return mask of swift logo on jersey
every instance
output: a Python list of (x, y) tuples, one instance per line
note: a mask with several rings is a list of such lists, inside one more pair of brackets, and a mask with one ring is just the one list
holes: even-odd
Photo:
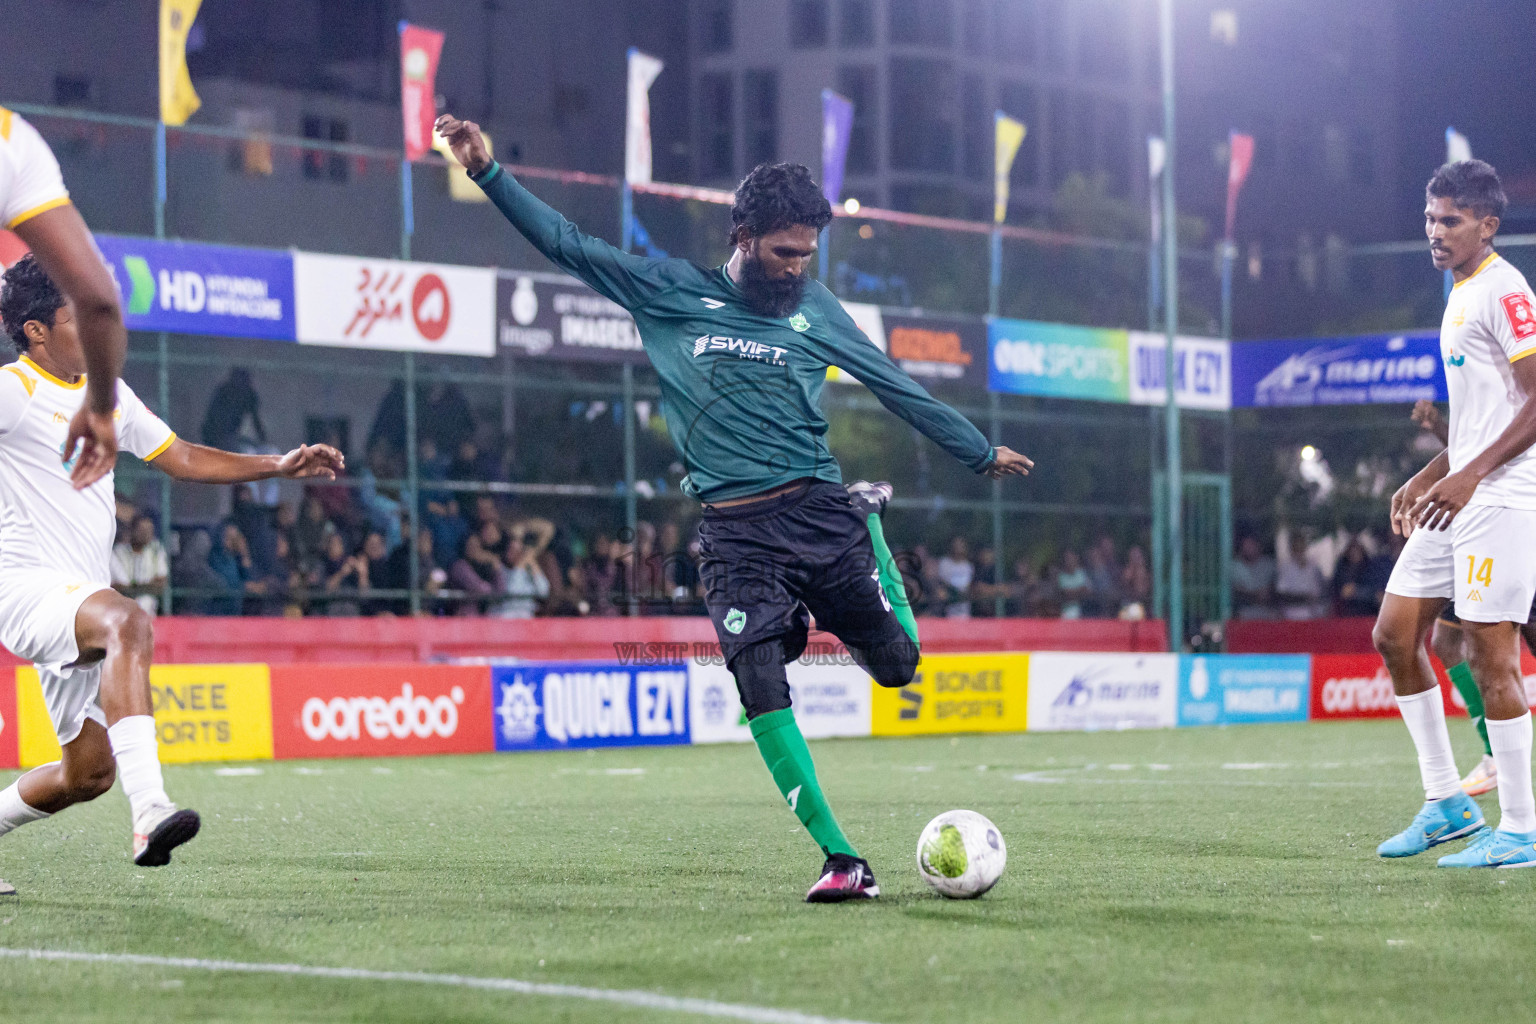
[(1517, 340), (1526, 340), (1536, 335), (1536, 313), (1533, 309), (1530, 295), (1523, 292), (1515, 292), (1503, 296), (1500, 301), (1504, 308), (1512, 330)]
[(693, 341), (693, 354), (695, 358), (707, 352), (734, 352), (739, 358), (756, 360), (778, 365), (786, 365), (783, 357), (788, 349), (751, 340), (721, 336), (703, 335)]

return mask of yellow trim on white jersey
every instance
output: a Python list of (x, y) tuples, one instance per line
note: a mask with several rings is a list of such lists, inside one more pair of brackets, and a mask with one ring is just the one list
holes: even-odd
[(1533, 347), (1509, 357), (1509, 361), (1512, 365), (1513, 362), (1521, 360), (1536, 353), (1536, 347)]
[(13, 119), (13, 112), (5, 108), (0, 108), (0, 140), (9, 140), (11, 134)]
[(30, 398), (34, 394), (37, 382), (14, 365), (7, 365), (2, 368), (15, 374), (22, 382)]
[(1491, 264), (1495, 259), (1499, 258), (1497, 252), (1490, 254), (1473, 272), (1461, 281), (1455, 283), (1452, 287), (1453, 291), (1461, 286), (1481, 272)]
[(84, 387), (86, 383), (85, 375), (81, 375), (79, 381), (75, 383), (69, 383), (53, 375), (41, 367), (27, 355), (23, 354), (19, 357), (19, 361), (23, 361), (45, 379), (61, 387), (71, 390), (76, 390)]
[(144, 457), (142, 461), (146, 463), (150, 462), (162, 454), (178, 440), (176, 433), (172, 432), (168, 438), (159, 446), (153, 451)]
[(61, 196), (38, 205), (18, 215), (6, 224), (6, 229), (13, 229), (17, 226), (41, 214), (60, 207), (70, 205), (71, 199), (67, 196)]

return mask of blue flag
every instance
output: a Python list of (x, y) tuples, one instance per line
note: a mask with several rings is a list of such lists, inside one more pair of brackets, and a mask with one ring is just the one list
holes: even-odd
[(822, 162), (822, 185), (824, 194), (831, 205), (837, 205), (840, 199), (855, 107), (850, 100), (829, 89), (822, 89), (823, 124), (821, 156)]

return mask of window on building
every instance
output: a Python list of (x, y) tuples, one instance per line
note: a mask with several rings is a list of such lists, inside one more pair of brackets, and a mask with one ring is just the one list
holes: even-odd
[(911, 44), (946, 48), (953, 45), (954, 37), (953, 11), (950, 0), (889, 0), (889, 41), (896, 44)]
[(913, 58), (891, 59), (889, 73), (888, 122), (894, 126), (890, 136), (890, 165), (896, 169), (953, 173), (955, 166), (956, 77), (951, 61)]
[(1375, 184), (1376, 174), (1376, 153), (1372, 133), (1366, 128), (1357, 128), (1351, 133), (1350, 156), (1350, 178), (1352, 183), (1359, 186), (1371, 186)]
[(1041, 130), (1039, 118), (1038, 95), (1033, 86), (1016, 82), (1002, 82), (998, 89), (998, 109), (1026, 125), (1026, 135), (1015, 158), (1010, 179), (1011, 185), (1016, 188), (1031, 188), (1039, 185), (1038, 158)]
[(702, 49), (706, 53), (718, 53), (730, 50), (734, 44), (733, 0), (703, 0), (700, 8), (701, 20), (700, 28)]
[[(333, 181), (344, 182), (348, 180), (349, 174), (348, 158), (345, 154), (318, 150), (305, 150), (303, 160), (303, 175), (312, 179), (328, 178)], [(302, 133), (305, 138), (344, 143), (350, 140), (349, 124), (346, 120), (315, 115), (305, 115), (302, 122)]]
[(986, 181), (993, 173), (995, 140), (994, 107), (988, 101), (985, 82), (980, 75), (966, 74), (962, 81), (962, 171), (967, 178), (978, 181)]
[(839, 41), (842, 46), (849, 47), (872, 45), (875, 41), (875, 17), (873, 0), (840, 0), (839, 9)]
[(792, 0), (790, 11), (790, 41), (793, 46), (804, 48), (817, 48), (826, 46), (829, 38), (830, 26), (829, 0)]
[(746, 162), (749, 167), (778, 159), (778, 72), (771, 69), (757, 69), (743, 72), (743, 119)]
[(876, 67), (868, 65), (850, 65), (839, 68), (837, 91), (853, 103), (854, 111), (845, 170), (850, 174), (874, 174), (877, 170), (875, 128), (878, 112), (878, 101)]
[(699, 79), (700, 111), (700, 125), (699, 130), (701, 175), (706, 178), (727, 178), (735, 176), (734, 140), (735, 122), (733, 83), (730, 75), (723, 73), (704, 74)]

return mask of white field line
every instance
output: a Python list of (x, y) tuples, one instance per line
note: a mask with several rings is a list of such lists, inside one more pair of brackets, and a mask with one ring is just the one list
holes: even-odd
[(411, 983), (514, 993), (519, 995), (586, 1000), (660, 1011), (765, 1024), (867, 1024), (863, 1022), (792, 1011), (687, 997), (676, 997), (638, 990), (615, 990), (497, 978), (416, 972), (384, 971), (355, 968), (229, 961), (130, 954), (93, 953), (55, 950), (0, 948), (0, 958), (103, 964), (202, 971), (276, 975), (358, 981)]

